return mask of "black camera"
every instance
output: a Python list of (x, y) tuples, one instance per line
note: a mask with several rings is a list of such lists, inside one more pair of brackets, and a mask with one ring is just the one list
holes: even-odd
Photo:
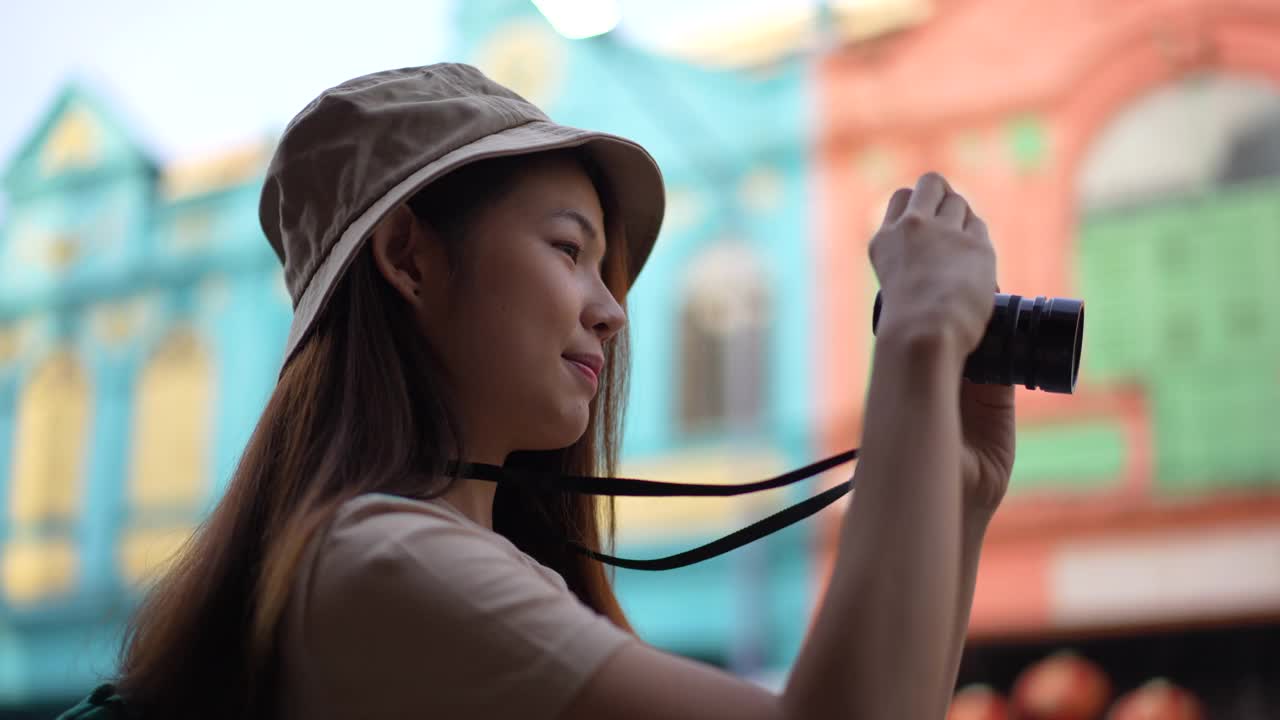
[[(1032, 390), (1069, 394), (1073, 392), (1078, 375), (1084, 328), (1084, 303), (1080, 300), (1039, 296), (1032, 299), (1018, 295), (997, 293), (995, 297), (994, 309), (980, 344), (966, 359), (963, 376), (975, 383), (1012, 385), (1021, 384)], [(878, 291), (873, 311), (872, 330), (876, 332), (882, 305), (881, 295)]]

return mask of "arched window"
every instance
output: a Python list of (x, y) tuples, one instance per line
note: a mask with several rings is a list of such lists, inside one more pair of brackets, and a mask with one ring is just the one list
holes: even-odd
[(89, 382), (76, 357), (67, 349), (50, 354), (33, 372), (18, 396), (9, 505), (10, 534), (4, 550), (4, 592), (11, 602), (28, 603), (69, 591), (74, 583), (77, 561), (72, 529), (77, 518), (82, 487), (91, 398)]
[(154, 351), (141, 373), (136, 398), (128, 491), (129, 520), (120, 553), (122, 574), (131, 582), (141, 581), (166, 561), (189, 534), (209, 492), (209, 484), (213, 367), (206, 349), (190, 328), (173, 330)]
[(1215, 73), (1205, 73), (1163, 86), (1142, 96), (1108, 122), (1087, 152), (1077, 182), (1080, 205), (1087, 217), (1104, 210), (1140, 209), (1163, 200), (1180, 200), (1243, 182), (1280, 177), (1280, 144), (1275, 134), (1280, 127), (1280, 89), (1258, 79)]
[(772, 310), (772, 300), (766, 276), (753, 252), (746, 246), (734, 243), (723, 243), (707, 249), (691, 263), (685, 277), (680, 319), (679, 357), (680, 361), (680, 423), (682, 430), (692, 432), (729, 429), (748, 429), (758, 424), (765, 412), (768, 372), (769, 333)]

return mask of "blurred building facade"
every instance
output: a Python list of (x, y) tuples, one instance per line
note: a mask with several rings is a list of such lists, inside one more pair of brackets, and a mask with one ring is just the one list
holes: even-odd
[[(1280, 5), (1253, 1), (1146, 1), (1112, 5), (986, 0), (937, 3), (928, 21), (907, 32), (833, 52), (818, 63), (819, 280), (823, 325), (838, 333), (817, 355), (822, 365), (819, 427), (824, 451), (836, 451), (867, 422), (855, 397), (867, 376), (871, 345), (861, 323), (877, 288), (860, 243), (878, 224), (889, 193), (928, 170), (942, 171), (986, 219), (999, 256), (999, 281), (1005, 293), (1085, 298), (1085, 332), (1081, 381), (1072, 397), (1020, 390), (1018, 455), (1010, 495), (988, 534), (972, 617), (973, 648), (1042, 643), (1068, 646), (1119, 633), (1135, 634), (1134, 644), (1200, 627), (1273, 628), (1280, 615), (1280, 326), (1280, 286), (1273, 280), (1280, 258)], [(1181, 652), (1148, 659), (1153, 672), (1173, 672), (1192, 689), (1220, 695), (1213, 716), (1254, 717), (1230, 702), (1276, 702), (1277, 662), (1256, 675), (1247, 642), (1211, 660), (1188, 639)], [(1096, 659), (1109, 672), (1128, 672), (1124, 652), (1116, 645)], [(835, 528), (829, 526), (825, 564), (831, 561)], [(973, 666), (967, 677), (995, 681)]]
[[(0, 703), (34, 708), (71, 699), (111, 672), (123, 623), (145, 584), (217, 501), (274, 382), (292, 309), (279, 267), (257, 224), (257, 197), (275, 138), (214, 157), (159, 168), (92, 87), (67, 85), (4, 173), (8, 212), (0, 244), (8, 271), (0, 285), (0, 539), (3, 543), (0, 644)], [(797, 61), (762, 78), (698, 69), (614, 42), (573, 44), (558, 36), (527, 1), (494, 0), (459, 4), (457, 58), (475, 63), (539, 104), (557, 120), (631, 136), (650, 148), (664, 169), (671, 193), (665, 233), (628, 302), (634, 366), (622, 471), (629, 476), (705, 482), (744, 482), (806, 462), (814, 452), (808, 412), (812, 301), (805, 211), (809, 187), (803, 66)], [(812, 526), (791, 528), (733, 554), (667, 573), (617, 572), (618, 593), (634, 625), (656, 645), (762, 679), (785, 669), (803, 637), (812, 596)], [(619, 555), (657, 557), (707, 542), (808, 489), (792, 488), (762, 499), (620, 500)]]
[(9, 207), (0, 250), (6, 270), (0, 283), (0, 454), (3, 620), (0, 630), (0, 703), (21, 704), (72, 697), (114, 667), (117, 634), (141, 583), (185, 539), (221, 493), (273, 382), (292, 309), (279, 268), (256, 223), (256, 206), (268, 145), (203, 161), (159, 169), (94, 90), (72, 83), (63, 90), (5, 171), (4, 185)]
[[(457, 58), (476, 65), (537, 104), (559, 122), (616, 133), (643, 143), (662, 166), (668, 191), (668, 212), (662, 236), (628, 300), (633, 362), (622, 471), (625, 476), (692, 482), (745, 482), (775, 475), (813, 459), (811, 361), (814, 303), (809, 225), (811, 96), (807, 65), (794, 59), (753, 74), (701, 67), (633, 47), (610, 36), (570, 42), (559, 36), (531, 4), (522, 0), (480, 0), (459, 5)], [(812, 600), (812, 528), (797, 525), (731, 554), (665, 573), (617, 570), (616, 584), (623, 605), (642, 636), (654, 644), (746, 674), (763, 676), (785, 669), (802, 641)], [(704, 544), (809, 493), (812, 483), (764, 497), (617, 499), (620, 549), (639, 557), (658, 557)]]
[[(1081, 382), (1073, 397), (1021, 392), (1019, 454), (1012, 491), (989, 535), (972, 621), (973, 645), (962, 678), (1000, 685), (1035, 653), (1121, 632), (1148, 638), (1210, 624), (1272, 628), (1280, 616), (1280, 320), (1275, 273), (1280, 257), (1280, 11), (1264, 0), (1156, 0), (1087, 9), (1068, 0), (1031, 4), (1011, 0), (832, 2), (718, 29), (655, 54), (611, 36), (565, 41), (527, 0), (472, 0), (458, 4), (456, 59), (476, 64), (565, 123), (631, 136), (651, 150), (666, 174), (669, 208), (662, 236), (628, 303), (633, 359), (622, 472), (631, 478), (744, 483), (856, 446), (871, 352), (870, 311), (876, 285), (864, 251), (890, 193), (930, 168), (944, 172), (989, 222), (1005, 292), (1085, 298), (1088, 306)], [(92, 89), (69, 84), (3, 175), (9, 210), (0, 242), (0, 510), (0, 704), (25, 705), (69, 699), (112, 670), (117, 634), (139, 588), (217, 500), (273, 383), (291, 311), (276, 261), (257, 226), (256, 199), (274, 140), (171, 167), (158, 167)], [(653, 644), (764, 680), (781, 676), (795, 656), (833, 558), (836, 512), (716, 559), (670, 572), (616, 571), (619, 598), (640, 633)], [(652, 558), (700, 545), (849, 475), (845, 467), (820, 480), (752, 499), (619, 499), (619, 555)], [(1116, 676), (1123, 648), (1093, 659)], [(1177, 677), (1202, 693), (1202, 679)]]

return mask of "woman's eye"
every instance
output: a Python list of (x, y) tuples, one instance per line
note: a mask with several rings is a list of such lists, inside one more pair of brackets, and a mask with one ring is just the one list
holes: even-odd
[(557, 243), (554, 247), (561, 248), (567, 248), (568, 250), (567, 254), (576, 262), (581, 252), (581, 248), (573, 243)]

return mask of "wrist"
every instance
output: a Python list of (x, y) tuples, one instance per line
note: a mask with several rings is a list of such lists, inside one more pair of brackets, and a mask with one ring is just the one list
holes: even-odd
[(894, 318), (882, 324), (877, 334), (874, 349), (877, 354), (888, 354), (915, 361), (933, 361), (943, 363), (963, 363), (965, 353), (961, 350), (959, 341), (954, 332), (946, 326), (932, 323), (904, 321)]
[(966, 534), (973, 536), (980, 540), (984, 535), (995, 514), (997, 508), (983, 502), (972, 501), (966, 497), (962, 504), (962, 519)]

